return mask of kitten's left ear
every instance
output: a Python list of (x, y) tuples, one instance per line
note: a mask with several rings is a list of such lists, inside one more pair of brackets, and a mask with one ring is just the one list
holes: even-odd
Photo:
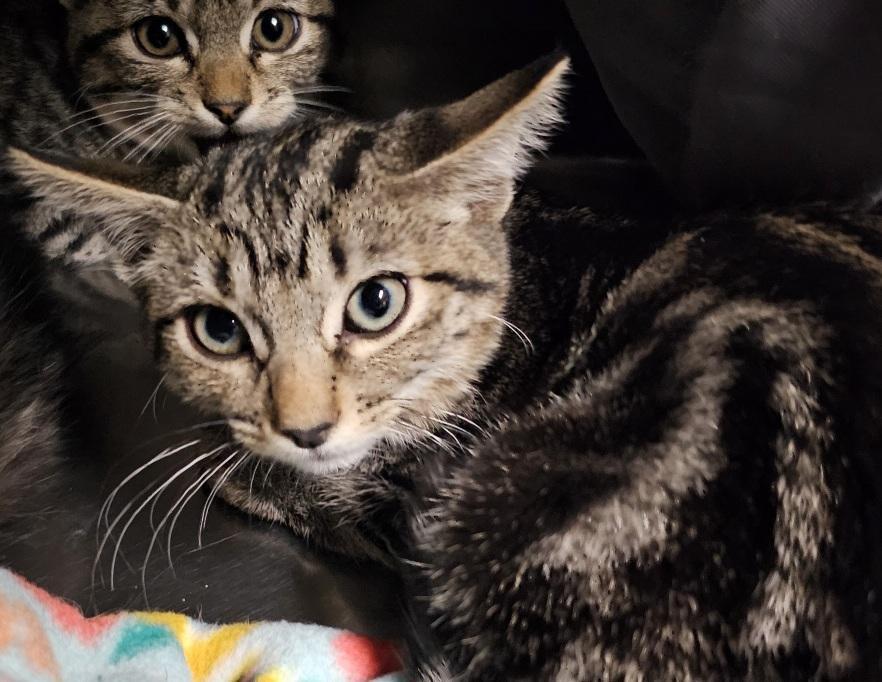
[(51, 214), (66, 214), (87, 218), (102, 231), (125, 260), (147, 238), (146, 227), (154, 218), (180, 209), (181, 202), (173, 196), (174, 176), (169, 172), (102, 160), (79, 160), (41, 154), (13, 148), (8, 151), (9, 165), (19, 182), (34, 198), (39, 206)]
[(507, 212), (514, 194), (515, 183), (528, 168), (532, 155), (545, 149), (550, 136), (562, 121), (561, 102), (570, 60), (556, 54), (535, 62), (522, 70), (511, 73), (465, 99), (450, 105), (402, 116), (388, 132), (386, 140), (380, 138), (378, 163), (382, 164), (383, 145), (385, 141), (387, 159), (408, 170), (400, 176), (405, 191), (424, 198), (434, 196), (451, 206), (463, 207), (485, 219), (498, 220)]

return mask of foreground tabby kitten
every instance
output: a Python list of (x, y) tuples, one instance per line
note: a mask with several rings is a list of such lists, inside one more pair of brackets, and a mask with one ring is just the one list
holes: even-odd
[(61, 150), (80, 155), (115, 155), (142, 162), (168, 148), (190, 154), (201, 144), (227, 136), (242, 136), (278, 127), (316, 103), (307, 96), (314, 91), (329, 54), (328, 22), (333, 12), (332, 0), (59, 0), (6, 0), (0, 14), (4, 44), (0, 66), (0, 102), (3, 124), (0, 139), (14, 144)]
[(225, 417), (234, 436), (254, 452), (290, 466), (258, 497), (245, 476), (226, 491), (228, 500), (349, 552), (370, 552), (371, 541), (389, 541), (402, 556), (417, 624), (424, 624), (423, 663), (443, 678), (484, 680), (695, 679), (878, 679), (882, 674), (879, 593), (882, 417), (882, 226), (878, 218), (813, 210), (657, 224), (582, 209), (554, 210), (529, 193), (515, 194), (516, 181), (554, 121), (565, 63), (518, 72), (462, 102), (374, 125), (343, 119), (306, 123), (278, 136), (226, 147), (176, 174), (75, 163), (14, 151), (14, 164), (27, 187), (44, 204), (91, 219), (117, 249), (107, 256), (142, 299), (169, 383), (206, 412)]

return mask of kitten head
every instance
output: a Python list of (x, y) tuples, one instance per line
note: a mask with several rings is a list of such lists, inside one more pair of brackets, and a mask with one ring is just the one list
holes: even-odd
[(513, 199), (515, 182), (558, 117), (558, 101), (567, 64), (543, 62), (511, 75), (457, 104), (405, 115), (377, 126), (344, 119), (307, 123), (273, 138), (223, 147), (175, 175), (152, 175), (146, 170), (66, 163), (13, 151), (13, 162), (25, 184), (50, 208), (95, 219), (117, 254), (117, 270), (138, 291), (154, 330), (160, 360), (170, 385), (206, 412), (224, 417), (238, 440), (253, 451), (316, 474), (354, 465), (387, 442), (417, 440), (465, 402), (500, 343), (510, 281), (509, 258), (503, 219)]
[(134, 144), (133, 159), (173, 145), (192, 153), (194, 141), (211, 141), (227, 136), (241, 136), (281, 126), (304, 108), (316, 104), (309, 98), (327, 61), (329, 49), (328, 23), (333, 13), (333, 0), (61, 0), (69, 14), (69, 56), (85, 97), (101, 120), (115, 132), (108, 149)]

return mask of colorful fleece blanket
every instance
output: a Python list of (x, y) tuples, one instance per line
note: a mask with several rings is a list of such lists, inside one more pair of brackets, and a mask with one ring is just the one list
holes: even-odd
[(73, 606), (55, 598), (8, 571), (0, 570), (0, 682), (159, 682), (367, 682), (371, 680), (402, 682), (399, 660), (391, 645), (342, 631), (311, 625), (283, 623), (246, 623), (218, 626), (205, 624), (177, 614), (143, 612), (116, 614), (87, 619)]

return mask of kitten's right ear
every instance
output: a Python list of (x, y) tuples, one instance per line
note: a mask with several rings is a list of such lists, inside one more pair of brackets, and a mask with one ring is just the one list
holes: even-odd
[(59, 2), (65, 9), (70, 10), (72, 5), (73, 5), (74, 0), (59, 0)]
[(181, 203), (168, 192), (169, 180), (165, 172), (103, 160), (74, 160), (11, 148), (8, 152), (9, 166), (19, 182), (48, 214), (65, 214), (88, 218), (97, 225), (124, 258), (146, 238), (142, 227), (152, 218), (165, 212), (173, 212), (180, 209)]

